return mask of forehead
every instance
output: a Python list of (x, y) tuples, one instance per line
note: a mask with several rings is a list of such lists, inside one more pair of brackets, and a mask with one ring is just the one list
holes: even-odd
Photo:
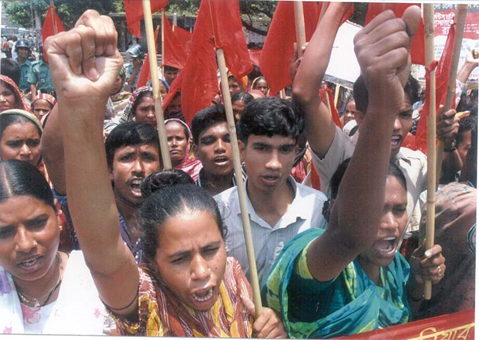
[(387, 177), (386, 186), (386, 201), (391, 201), (394, 203), (407, 203), (407, 193), (406, 189), (402, 183), (396, 176), (392, 175), (388, 175)]
[(40, 138), (40, 136), (38, 130), (33, 123), (29, 122), (19, 122), (11, 124), (3, 131), (2, 139), (5, 138), (10, 138), (14, 136), (18, 136), (22, 135), (22, 136), (26, 134), (33, 135), (33, 137)]
[(37, 99), (32, 106), (36, 109), (42, 108), (43, 109), (45, 108), (50, 109), (51, 107), (49, 103), (44, 99)]
[(145, 96), (141, 98), (139, 103), (138, 106), (143, 105), (147, 105), (154, 104), (154, 100), (151, 96), (147, 95), (148, 96)]
[(0, 90), (3, 91), (7, 90), (11, 91), (10, 87), (6, 85), (3, 81), (0, 81)]
[[(53, 208), (42, 201), (35, 198), (32, 196), (27, 195), (23, 196), (15, 196), (11, 197), (4, 201), (0, 202), (0, 224), (9, 224), (21, 220), (29, 219), (36, 215), (48, 213), (49, 214), (55, 213), (54, 212)], [(22, 209), (18, 209), (18, 207), (22, 207)]]
[(200, 139), (207, 136), (212, 136), (221, 137), (227, 134), (229, 134), (228, 127), (226, 122), (219, 122), (203, 130), (199, 135), (199, 139)]
[(270, 137), (265, 135), (253, 135), (253, 134), (249, 136), (248, 140), (248, 144), (254, 145), (255, 144), (260, 144), (267, 145), (273, 147), (281, 147), (289, 145), (297, 145), (297, 141), (291, 137), (287, 137), (280, 135), (274, 135)]
[(185, 134), (184, 131), (185, 127), (180, 123), (176, 121), (170, 121), (172, 122), (168, 122), (165, 126), (166, 131), (169, 132), (176, 132), (176, 133), (180, 132), (184, 135)]
[(151, 153), (156, 155), (159, 156), (159, 151), (157, 147), (155, 145), (151, 144), (138, 144), (140, 145), (136, 145), (130, 146), (131, 145), (121, 147), (116, 150), (115, 154), (115, 158), (125, 154), (132, 153), (140, 152), (143, 153)]

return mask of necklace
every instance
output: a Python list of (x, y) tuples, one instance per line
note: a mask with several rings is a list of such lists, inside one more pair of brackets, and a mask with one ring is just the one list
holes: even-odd
[[(32, 305), (36, 308), (45, 306), (48, 302), (53, 294), (58, 288), (62, 282), (62, 278), (60, 274), (59, 279), (55, 286), (47, 293), (43, 296), (39, 298), (35, 298), (31, 297), (23, 293), (17, 288), (17, 293), (22, 303), (28, 305)], [(61, 262), (58, 252), (57, 255), (58, 263), (59, 269), (60, 267), (60, 260)], [(45, 298), (44, 302), (40, 304), (40, 301), (44, 299)]]

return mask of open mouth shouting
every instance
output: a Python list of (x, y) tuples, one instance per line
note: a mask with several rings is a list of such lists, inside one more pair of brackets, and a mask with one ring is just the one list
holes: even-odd
[(393, 135), (391, 139), (391, 150), (397, 150), (401, 147), (402, 141), (402, 137), (399, 135)]
[(134, 178), (129, 181), (129, 186), (132, 194), (136, 197), (141, 198), (142, 196), (141, 190), (141, 186), (143, 179), (144, 178)]
[(210, 287), (208, 288), (199, 289), (195, 291), (191, 294), (191, 295), (195, 308), (199, 310), (204, 310), (208, 309), (213, 305), (216, 300), (216, 291), (215, 287)]
[(230, 161), (228, 157), (226, 156), (216, 156), (213, 160), (214, 164), (219, 167), (223, 167), (228, 165)]

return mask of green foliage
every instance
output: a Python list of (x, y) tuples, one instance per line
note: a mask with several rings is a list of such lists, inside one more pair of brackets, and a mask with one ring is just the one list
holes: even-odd
[[(105, 14), (114, 13), (123, 10), (123, 0), (55, 0), (54, 3), (57, 9), (58, 16), (63, 23), (66, 29), (73, 27), (76, 21), (83, 12), (88, 9), (95, 9), (101, 14)], [(33, 1), (12, 1), (4, 2), (4, 7), (5, 11), (8, 15), (9, 20), (13, 23), (26, 28), (32, 27), (32, 8), (37, 11), (43, 23), (50, 1), (48, 0), (35, 0)]]

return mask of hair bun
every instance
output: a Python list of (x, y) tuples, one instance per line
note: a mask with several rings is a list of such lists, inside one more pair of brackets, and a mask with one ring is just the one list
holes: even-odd
[(187, 173), (182, 170), (176, 169), (171, 169), (153, 173), (146, 177), (142, 183), (141, 188), (142, 197), (146, 198), (150, 196), (154, 193), (166, 187), (182, 184), (195, 184), (191, 177)]

